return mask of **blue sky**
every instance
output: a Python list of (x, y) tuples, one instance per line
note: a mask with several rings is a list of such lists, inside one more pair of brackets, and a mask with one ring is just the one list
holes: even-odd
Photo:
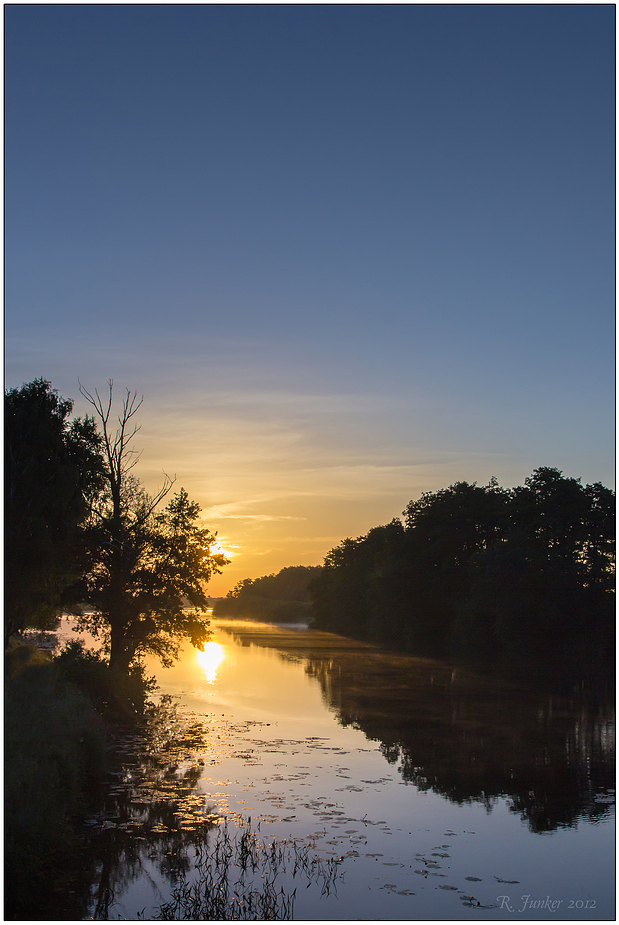
[(6, 5), (6, 226), (5, 377), (8, 388), (43, 375), (65, 396), (79, 399), (77, 377), (88, 387), (130, 389), (143, 395), (140, 474), (153, 489), (166, 469), (201, 503), (206, 521), (237, 555), (212, 591), (223, 592), (237, 580), (294, 564), (317, 564), (332, 545), (397, 516), (411, 498), (461, 479), (517, 485), (538, 465), (556, 466), (569, 475), (614, 484), (614, 52), (614, 5), (231, 5)]

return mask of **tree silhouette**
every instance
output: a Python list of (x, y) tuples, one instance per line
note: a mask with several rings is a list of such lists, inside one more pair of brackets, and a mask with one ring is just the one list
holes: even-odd
[(541, 467), (511, 492), (509, 503), (509, 525), (500, 543), (490, 545), (472, 558), (470, 565), (471, 589), (461, 620), (460, 633), (476, 639), (476, 645), (483, 645), (482, 634), (502, 650), (519, 657), (532, 653), (546, 656), (557, 650), (562, 658), (575, 658), (586, 648), (602, 657), (612, 644), (614, 600), (614, 493), (598, 483), (583, 486), (579, 479), (567, 478), (556, 468)]
[(321, 566), (289, 566), (276, 573), (254, 579), (248, 578), (240, 580), (225, 598), (215, 602), (214, 615), (224, 617), (239, 617), (277, 622), (297, 622), (310, 619), (310, 597), (308, 586), (311, 578), (321, 571)]
[(107, 490), (93, 511), (86, 537), (90, 565), (80, 588), (83, 600), (93, 608), (80, 614), (78, 626), (97, 635), (101, 634), (109, 652), (110, 666), (125, 671), (136, 657), (148, 652), (155, 653), (166, 666), (177, 656), (181, 642), (188, 638), (194, 646), (201, 647), (209, 637), (208, 620), (203, 616), (207, 607), (205, 585), (228, 561), (224, 555), (211, 551), (217, 536), (196, 524), (201, 508), (181, 489), (161, 513), (156, 510), (172, 488), (175, 480), (166, 475), (163, 486), (151, 497), (132, 473), (140, 455), (130, 444), (140, 428), (132, 422), (143, 401), (127, 390), (116, 420), (118, 426), (112, 431), (113, 384), (110, 380), (107, 399), (103, 401), (97, 390), (92, 394), (80, 385), (80, 391), (93, 407), (101, 428)]
[(405, 526), (399, 521), (370, 530), (366, 536), (345, 540), (326, 555), (322, 572), (311, 583), (313, 622), (316, 627), (406, 649), (419, 655), (458, 658), (490, 663), (497, 657), (538, 660), (538, 664), (576, 666), (587, 661), (591, 664), (613, 652), (614, 558), (614, 493), (599, 483), (583, 486), (579, 479), (565, 478), (558, 469), (543, 467), (535, 470), (523, 485), (506, 491), (493, 478), (487, 486), (459, 482), (410, 502), (404, 512)]
[(80, 530), (103, 484), (103, 467), (100, 455), (101, 441), (91, 417), (70, 420), (73, 402), (61, 398), (48, 381), (41, 378), (6, 392), (4, 428), (5, 450), (5, 648), (12, 636), (25, 627), (49, 628), (54, 626), (59, 612), (80, 572)]

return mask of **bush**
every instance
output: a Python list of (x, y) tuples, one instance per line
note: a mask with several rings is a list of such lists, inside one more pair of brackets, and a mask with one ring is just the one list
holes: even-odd
[(98, 782), (105, 763), (105, 726), (87, 698), (64, 678), (50, 657), (29, 646), (18, 645), (8, 651), (5, 662), (5, 915), (7, 919), (45, 918), (45, 907), (54, 908), (53, 901), (65, 887), (62, 872), (71, 868), (68, 859), (77, 848), (71, 817), (84, 811), (88, 803), (88, 796)]
[[(71, 891), (76, 870), (88, 878), (83, 864), (75, 860), (80, 848), (73, 822), (83, 816), (97, 797), (107, 764), (106, 748), (112, 726), (138, 723), (146, 718), (148, 696), (156, 686), (139, 665), (126, 675), (110, 669), (102, 655), (86, 649), (80, 640), (72, 640), (55, 658), (30, 645), (16, 644), (5, 655), (5, 915), (7, 919), (83, 918), (87, 911), (71, 906), (84, 891)], [(57, 915), (61, 904), (67, 904), (67, 915)]]
[(143, 666), (139, 664), (131, 668), (127, 674), (110, 668), (105, 658), (97, 652), (85, 648), (82, 640), (70, 640), (54, 659), (54, 663), (63, 677), (87, 696), (95, 709), (109, 721), (118, 722), (127, 722), (143, 716), (149, 696), (156, 688), (154, 678), (145, 677)]

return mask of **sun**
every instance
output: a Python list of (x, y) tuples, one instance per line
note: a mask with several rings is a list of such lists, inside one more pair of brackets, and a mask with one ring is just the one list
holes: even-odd
[(217, 676), (217, 670), (226, 655), (225, 648), (217, 642), (212, 641), (205, 644), (203, 651), (196, 651), (196, 660), (204, 672), (206, 680), (209, 684), (214, 684)]
[(236, 553), (227, 548), (226, 549), (218, 539), (210, 547), (210, 554), (220, 554), (224, 555), (228, 559), (236, 555)]

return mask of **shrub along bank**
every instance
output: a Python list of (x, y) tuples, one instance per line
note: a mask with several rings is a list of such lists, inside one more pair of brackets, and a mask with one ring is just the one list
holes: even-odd
[(107, 765), (106, 753), (116, 725), (139, 722), (144, 713), (147, 695), (152, 686), (137, 670), (126, 679), (116, 675), (97, 654), (85, 651), (80, 643), (72, 642), (55, 658), (29, 645), (17, 644), (8, 649), (5, 659), (5, 919), (57, 919), (63, 903), (69, 902), (67, 918), (81, 917), (70, 906), (70, 896), (84, 895), (83, 891), (70, 892), (78, 870), (85, 878), (90, 875), (78, 862), (80, 845), (76, 826), (96, 801)]

